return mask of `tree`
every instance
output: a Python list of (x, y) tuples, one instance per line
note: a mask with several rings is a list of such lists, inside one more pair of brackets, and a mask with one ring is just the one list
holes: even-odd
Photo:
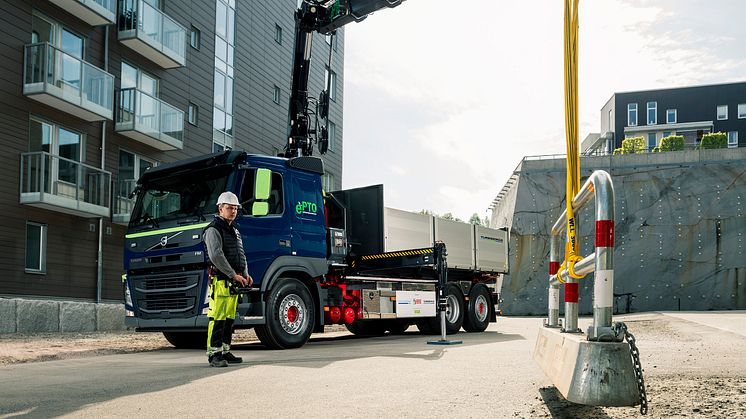
[(477, 213), (472, 213), (474, 214), (470, 217), (469, 222), (471, 224), (480, 225), (484, 225), (481, 218), (480, 217)]

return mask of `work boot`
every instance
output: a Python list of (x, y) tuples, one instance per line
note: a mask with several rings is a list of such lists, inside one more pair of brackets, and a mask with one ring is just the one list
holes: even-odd
[(243, 358), (234, 356), (231, 352), (226, 352), (222, 353), (222, 358), (230, 364), (237, 364), (242, 363), (242, 359)]
[(226, 367), (228, 366), (228, 362), (224, 359), (221, 353), (217, 353), (208, 357), (208, 360), (211, 367)]

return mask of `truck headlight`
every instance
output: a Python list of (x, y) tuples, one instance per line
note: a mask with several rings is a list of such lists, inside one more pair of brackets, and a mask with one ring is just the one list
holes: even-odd
[(124, 296), (125, 298), (125, 304), (126, 304), (132, 307), (134, 306), (129, 288), (127, 284), (125, 284)]

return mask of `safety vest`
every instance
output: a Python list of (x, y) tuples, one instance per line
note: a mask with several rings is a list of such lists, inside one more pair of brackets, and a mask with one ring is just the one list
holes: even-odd
[[(229, 264), (237, 273), (242, 274), (246, 267), (244, 265), (240, 256), (243, 250), (239, 245), (239, 232), (234, 225), (229, 225), (222, 217), (215, 217), (213, 221), (205, 228), (205, 231), (211, 227), (216, 229), (220, 235), (222, 240), (222, 250)], [(214, 269), (219, 279), (230, 279), (224, 273), (217, 269)]]

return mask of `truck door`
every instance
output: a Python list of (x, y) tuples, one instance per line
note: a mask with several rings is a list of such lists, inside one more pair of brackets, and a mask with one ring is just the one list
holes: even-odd
[(267, 215), (252, 216), (252, 207), (256, 201), (254, 192), (257, 175), (257, 169), (253, 168), (244, 170), (243, 179), (240, 185), (240, 192), (239, 199), (243, 207), (242, 215), (238, 217), (241, 233), (250, 273), (256, 286), (260, 284), (269, 265), (279, 256), (291, 254), (290, 215), (283, 169), (279, 166), (269, 168), (271, 172), (270, 192), (268, 198), (259, 200), (261, 202), (266, 202)]
[(320, 176), (315, 174), (303, 172), (293, 172), (291, 182), (292, 182), (293, 206), (290, 210), (291, 214), (293, 254), (302, 257), (326, 258), (326, 228), (324, 220), (324, 211)]

